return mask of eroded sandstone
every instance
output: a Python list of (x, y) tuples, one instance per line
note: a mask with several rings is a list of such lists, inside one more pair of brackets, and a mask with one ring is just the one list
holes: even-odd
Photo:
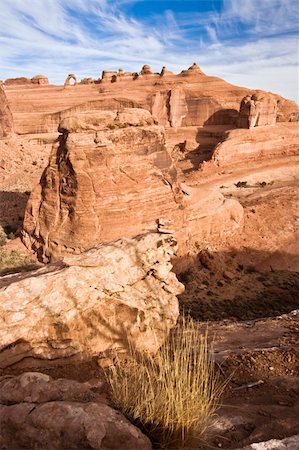
[(239, 118), (238, 123), (238, 127), (243, 128), (248, 128), (250, 129), (258, 126), (273, 125), (276, 123), (278, 107), (277, 109), (277, 100), (274, 95), (258, 91), (255, 94), (244, 97), (240, 105)]
[(6, 137), (10, 136), (13, 132), (13, 120), (11, 111), (6, 97), (5, 92), (1, 84), (0, 85), (0, 139), (4, 137)]
[(43, 261), (56, 260), (69, 253), (79, 253), (101, 242), (106, 242), (123, 236), (132, 237), (145, 232), (157, 230), (157, 221), (161, 218), (172, 222), (182, 252), (199, 239), (206, 239), (211, 235), (225, 236), (238, 228), (242, 224), (243, 210), (240, 204), (234, 200), (226, 200), (218, 190), (182, 188), (178, 180), (176, 165), (165, 145), (164, 128), (156, 124), (155, 120), (147, 110), (129, 108), (125, 108), (118, 111), (102, 111), (86, 114), (78, 114), (65, 119), (61, 123), (59, 129), (62, 133), (58, 143), (53, 148), (48, 166), (44, 172), (39, 185), (32, 193), (26, 208), (23, 230), (23, 240), (27, 246), (34, 249)]
[(129, 343), (139, 350), (153, 352), (157, 351), (171, 328), (175, 325), (179, 313), (177, 295), (182, 292), (183, 288), (172, 271), (170, 260), (177, 248), (176, 241), (170, 235), (154, 233), (131, 239), (124, 239), (97, 246), (93, 249), (80, 255), (66, 257), (61, 264), (53, 265), (25, 274), (6, 276), (1, 279), (0, 304), (0, 367), (6, 367), (25, 358), (56, 359), (74, 356), (90, 357), (111, 348), (126, 349)]

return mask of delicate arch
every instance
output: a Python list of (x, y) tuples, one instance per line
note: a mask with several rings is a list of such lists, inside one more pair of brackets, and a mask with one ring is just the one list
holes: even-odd
[(74, 80), (74, 85), (77, 85), (77, 79), (75, 75), (73, 74), (69, 74), (66, 79), (64, 83), (64, 86), (70, 86), (71, 84), (70, 85), (70, 80)]

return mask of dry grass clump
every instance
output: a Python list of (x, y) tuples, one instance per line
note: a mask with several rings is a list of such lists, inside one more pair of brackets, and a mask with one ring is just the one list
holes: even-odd
[(200, 440), (206, 431), (219, 404), (219, 400), (225, 386), (225, 382), (221, 381), (219, 374), (215, 367), (212, 352), (207, 341), (207, 334), (202, 336), (193, 320), (184, 317), (155, 356), (139, 354), (131, 347), (130, 354), (132, 361), (128, 364), (116, 363), (108, 372), (108, 380), (110, 384), (114, 403), (129, 419), (142, 427), (146, 432), (163, 446), (172, 444), (178, 446), (190, 445), (194, 440)]
[(21, 272), (34, 269), (38, 266), (35, 261), (30, 259), (25, 255), (15, 250), (9, 251), (0, 248), (0, 276), (12, 273)]

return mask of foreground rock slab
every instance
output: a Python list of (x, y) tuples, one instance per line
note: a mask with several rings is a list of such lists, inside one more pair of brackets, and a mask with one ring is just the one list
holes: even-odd
[(299, 435), (295, 435), (281, 440), (275, 439), (274, 439), (267, 441), (256, 443), (254, 443), (241, 449), (236, 449), (239, 450), (297, 450), (299, 447)]
[(171, 236), (151, 233), (132, 239), (123, 239), (106, 244), (99, 245), (91, 250), (80, 255), (65, 258), (63, 263), (53, 264), (41, 269), (25, 274), (9, 275), (1, 279), (0, 302), (0, 367), (6, 367), (27, 357), (34, 357), (42, 359), (55, 359), (73, 356), (88, 357), (113, 348), (127, 349), (128, 341), (140, 351), (155, 352), (163, 342), (169, 331), (175, 324), (179, 313), (177, 295), (185, 289), (171, 270), (170, 258), (176, 250), (176, 241)]
[(18, 376), (0, 377), (0, 448), (19, 449), (47, 448), (53, 450), (67, 449), (128, 450), (150, 450), (152, 447), (149, 439), (145, 436), (120, 413), (108, 405), (103, 395), (104, 391), (104, 383), (98, 380), (82, 383), (73, 380), (61, 379), (54, 380), (47, 375), (36, 372), (28, 372)]

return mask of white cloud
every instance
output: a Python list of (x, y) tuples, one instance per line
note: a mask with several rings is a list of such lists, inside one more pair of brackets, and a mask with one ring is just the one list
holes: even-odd
[(0, 11), (0, 78), (25, 75), (32, 76), (38, 72), (49, 76), (51, 82), (62, 83), (68, 72), (75, 72), (79, 77), (88, 76), (98, 77), (102, 69), (115, 69), (121, 66), (126, 70), (138, 71), (144, 63), (150, 63), (157, 72), (164, 64), (177, 73), (195, 61), (209, 74), (220, 76), (233, 83), (274, 91), (291, 98), (297, 98), (298, 36), (295, 31), (299, 18), (299, 9), (294, 0), (224, 0), (222, 12), (192, 13), (175, 13), (175, 9), (166, 11), (159, 16), (155, 15), (137, 19), (126, 14), (127, 7), (139, 0), (29, 0), (13, 0), (2, 3)]

